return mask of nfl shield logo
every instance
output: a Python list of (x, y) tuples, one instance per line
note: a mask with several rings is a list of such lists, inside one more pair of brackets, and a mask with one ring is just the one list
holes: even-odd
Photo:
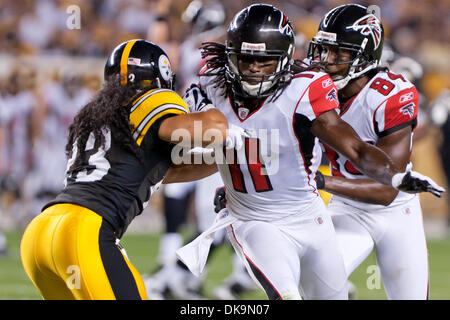
[(315, 218), (315, 222), (319, 225), (323, 224), (324, 221), (322, 217), (320, 216), (319, 216)]
[(240, 119), (244, 119), (248, 116), (249, 110), (250, 109), (244, 108), (238, 108), (238, 115)]

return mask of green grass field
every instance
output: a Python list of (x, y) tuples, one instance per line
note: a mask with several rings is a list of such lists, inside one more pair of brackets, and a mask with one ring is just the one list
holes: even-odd
[[(21, 232), (7, 232), (9, 251), (8, 256), (0, 258), (0, 300), (40, 299), (40, 296), (29, 280), (24, 272), (20, 261), (19, 248)], [(428, 240), (429, 255), (431, 299), (450, 300), (450, 239), (443, 240)], [(121, 242), (126, 249), (129, 257), (132, 262), (141, 273), (147, 273), (156, 267), (156, 255), (158, 251), (159, 236), (155, 234), (146, 235), (138, 234), (129, 234), (124, 237)], [(371, 281), (372, 271), (371, 266), (375, 265), (375, 258), (373, 254), (352, 274), (351, 279), (357, 287), (357, 299), (368, 300), (386, 299), (382, 283), (377, 289), (376, 282)], [(211, 297), (212, 290), (231, 272), (231, 248), (222, 245), (212, 256), (210, 261), (204, 289), (206, 297)], [(264, 293), (260, 290), (245, 294), (244, 299), (266, 299)], [(375, 288), (369, 289), (373, 284)]]

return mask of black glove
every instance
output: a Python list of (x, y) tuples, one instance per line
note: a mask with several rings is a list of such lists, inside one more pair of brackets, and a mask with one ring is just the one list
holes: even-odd
[(315, 179), (316, 183), (317, 189), (323, 189), (325, 186), (325, 179), (322, 173), (318, 170), (316, 173)]
[(396, 174), (392, 178), (392, 185), (397, 189), (404, 192), (410, 193), (429, 192), (438, 197), (441, 197), (441, 193), (446, 190), (438, 185), (430, 178), (421, 174), (411, 170), (412, 165), (408, 165), (405, 172)]
[(192, 84), (186, 91), (183, 97), (183, 99), (191, 112), (198, 112), (205, 111), (214, 107), (211, 102), (207, 97), (206, 93), (196, 84)]
[(219, 213), (222, 209), (226, 208), (227, 201), (226, 200), (226, 187), (224, 186), (221, 187), (216, 189), (216, 191), (214, 199), (214, 207), (215, 205), (214, 211), (217, 213)]

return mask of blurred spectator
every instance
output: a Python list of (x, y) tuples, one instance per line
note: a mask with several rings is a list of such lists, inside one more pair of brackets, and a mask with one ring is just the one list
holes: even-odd
[[(443, 167), (446, 178), (447, 184), (446, 186), (450, 186), (450, 89), (443, 89), (440, 94), (435, 100), (431, 102), (431, 122), (435, 125), (441, 128), (442, 136), (442, 140), (439, 149), (441, 157)], [(450, 198), (447, 193), (446, 196), (449, 208), (450, 206)], [(448, 226), (450, 229), (450, 213), (448, 216)]]
[[(4, 224), (7, 217), (19, 222), (25, 211), (25, 207), (23, 203), (23, 185), (26, 178), (31, 169), (32, 163), (31, 141), (30, 120), (32, 111), (36, 104), (36, 70), (19, 60), (16, 65), (12, 68), (11, 74), (7, 77), (3, 88), (1, 88), (0, 105), (0, 180), (2, 181), (0, 187), (0, 205), (1, 223)], [(10, 217), (10, 212), (14, 213), (14, 217)]]
[(66, 167), (65, 147), (68, 135), (68, 129), (78, 111), (88, 103), (94, 93), (91, 90), (83, 86), (82, 78), (76, 75), (66, 74), (62, 76), (60, 81), (54, 81), (44, 84), (39, 93), (40, 102), (34, 109), (31, 115), (32, 129), (32, 141), (33, 169), (27, 177), (27, 188), (28, 194), (35, 202), (31, 210), (37, 215), (43, 205), (54, 197), (64, 186), (64, 174)]
[(210, 41), (223, 42), (226, 31), (225, 23), (226, 19), (225, 9), (220, 2), (214, 1), (204, 4), (199, 0), (193, 0), (189, 5), (181, 16), (182, 21), (185, 23), (190, 32), (185, 39), (180, 45), (180, 52), (182, 53), (179, 58), (179, 65), (177, 75), (178, 87), (180, 94), (184, 94), (185, 90), (190, 84), (198, 82), (198, 75), (205, 62), (201, 57), (199, 48), (202, 43)]
[[(105, 56), (119, 43), (134, 38), (146, 38), (161, 45), (169, 55), (180, 81), (178, 89), (182, 92), (185, 83), (189, 82), (185, 75), (192, 74), (191, 67), (195, 69), (199, 66), (184, 59), (198, 54), (195, 50), (196, 43), (216, 37), (202, 31), (200, 22), (197, 26), (191, 16), (191, 25), (187, 24), (189, 17), (183, 15), (192, 0), (1, 0), (0, 5), (0, 43), (2, 58), (0, 64), (0, 176), (9, 175), (22, 188), (23, 179), (38, 162), (32, 152), (38, 152), (37, 146), (56, 121), (51, 119), (57, 115), (62, 116), (63, 107), (48, 107), (59, 93), (69, 94), (63, 80), (68, 75), (77, 74), (80, 92), (87, 88), (98, 89)], [(408, 0), (354, 0), (363, 5), (376, 4), (381, 7), (381, 14), (386, 33), (386, 38), (390, 38), (391, 51), (407, 59), (412, 58), (422, 69), (421, 83), (417, 86), (423, 95), (421, 101), (425, 102), (420, 119), (425, 120), (428, 112), (440, 109), (428, 106), (437, 104), (439, 94), (450, 87), (450, 5), (450, 1), (438, 0), (412, 1)], [(301, 59), (305, 54), (305, 46), (316, 32), (321, 17), (331, 8), (349, 2), (344, 0), (265, 0), (287, 13), (294, 26), (296, 34), (296, 58)], [(255, 2), (251, 0), (202, 0), (204, 4), (219, 3), (224, 7), (226, 28), (230, 18), (243, 8)], [(70, 14), (67, 10), (73, 4), (80, 8), (80, 29), (68, 29), (67, 24)], [(67, 124), (65, 119), (58, 130), (63, 138)], [(50, 79), (55, 69), (60, 75), (60, 79)], [(87, 67), (79, 68), (91, 59), (96, 60)], [(417, 130), (417, 138), (430, 131)], [(66, 98), (68, 108), (73, 98)], [(40, 130), (39, 139), (32, 135)], [(38, 121), (49, 121), (48, 127)], [(35, 115), (46, 114), (42, 119)], [(449, 160), (444, 160), (444, 165), (448, 166)], [(444, 137), (447, 129), (443, 126)], [(389, 61), (389, 53), (384, 54)], [(449, 143), (445, 139), (444, 148)], [(24, 65), (23, 60), (31, 61)]]
[(36, 0), (33, 7), (33, 11), (25, 12), (20, 20), (18, 26), (18, 36), (20, 41), (28, 45), (35, 52), (47, 47), (56, 31), (65, 27), (65, 23), (67, 16), (63, 10), (57, 6), (57, 2), (48, 0)]
[(20, 183), (30, 169), (31, 165), (29, 118), (32, 110), (36, 103), (35, 89), (36, 83), (36, 71), (28, 66), (23, 65), (19, 62), (14, 68), (11, 74), (6, 81), (0, 97), (0, 125), (2, 132), (2, 149), (0, 153), (0, 175), (8, 175), (12, 179)]
[[(5, 46), (7, 52), (13, 52), (21, 47), (37, 52), (45, 52), (55, 34), (63, 34), (76, 31), (66, 29), (66, 21), (70, 14), (66, 12), (68, 5), (79, 5), (81, 13), (81, 31), (88, 42), (83, 42), (83, 46), (90, 47), (97, 24), (108, 25), (110, 29), (109, 40), (113, 48), (122, 34), (131, 34), (143, 38), (153, 23), (159, 19), (166, 19), (169, 23), (170, 41), (174, 40), (180, 42), (186, 33), (185, 26), (181, 21), (181, 14), (188, 7), (189, 0), (168, 1), (156, 0), (111, 0), (107, 1), (95, 0), (24, 0), (20, 1), (4, 0), (2, 4), (0, 27), (1, 32), (6, 38), (2, 40), (14, 45)], [(415, 55), (426, 42), (436, 42), (444, 45), (450, 43), (449, 1), (435, 0), (418, 1), (398, 0), (394, 1), (386, 0), (364, 1), (355, 1), (364, 5), (377, 4), (382, 7), (382, 17), (389, 37), (394, 40), (398, 52), (404, 55)], [(313, 20), (317, 23), (320, 17), (332, 7), (349, 2), (336, 0), (295, 0), (273, 1), (269, 0), (265, 2), (275, 5), (288, 12), (292, 21), (300, 20), (304, 21), (302, 28), (308, 29), (309, 21)], [(221, 1), (227, 12), (227, 16), (231, 16), (239, 10), (254, 1), (243, 0)], [(109, 48), (103, 48), (102, 53), (93, 53), (106, 55)], [(80, 54), (91, 54), (85, 52), (81, 47)], [(311, 36), (310, 32), (306, 32), (306, 37)], [(297, 27), (297, 31), (305, 32)], [(211, 1), (202, 1), (206, 3)]]

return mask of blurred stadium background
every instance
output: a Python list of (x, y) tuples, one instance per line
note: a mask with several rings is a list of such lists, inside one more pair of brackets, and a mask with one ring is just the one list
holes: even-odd
[[(63, 186), (65, 164), (64, 147), (68, 126), (77, 112), (101, 86), (105, 57), (118, 43), (135, 38), (146, 38), (162, 46), (168, 53), (176, 73), (182, 73), (180, 59), (184, 53), (180, 49), (185, 39), (196, 32), (195, 25), (183, 21), (182, 16), (191, 0), (2, 0), (0, 4), (0, 229), (5, 236), (0, 236), (0, 299), (39, 299), (39, 295), (25, 276), (19, 258), (19, 245), (22, 232), (30, 220), (39, 212), (42, 205)], [(414, 168), (447, 188), (450, 169), (450, 122), (448, 115), (450, 108), (450, 2), (446, 0), (374, 0), (353, 2), (365, 5), (378, 4), (381, 8), (382, 18), (390, 50), (386, 51), (385, 60), (393, 59), (392, 55), (411, 58), (420, 64), (418, 68), (407, 60), (406, 64), (415, 75), (416, 84), (423, 96), (413, 155)], [(432, 299), (450, 299), (450, 267), (449, 196), (447, 192), (443, 197), (438, 199), (428, 194), (421, 195), (429, 252)], [(160, 234), (164, 226), (161, 195), (155, 194), (145, 212), (134, 221), (122, 242), (127, 249), (129, 257), (141, 273), (146, 273), (155, 268)], [(283, 10), (293, 22), (297, 36), (297, 58), (304, 57), (307, 44), (316, 31), (321, 17), (331, 8), (350, 1), (316, 0), (286, 0), (282, 1), (265, 1)], [(205, 285), (206, 296), (210, 298), (212, 289), (231, 272), (231, 249), (225, 246), (213, 255)], [(367, 284), (369, 276), (367, 267), (376, 263), (373, 254), (352, 276), (360, 299), (386, 299), (382, 287), (370, 290)], [(226, 25), (231, 17), (243, 7), (260, 1), (227, 0), (220, 3), (225, 7)], [(184, 231), (188, 235), (195, 223), (195, 203), (192, 203)], [(263, 292), (255, 291), (243, 297), (247, 299), (264, 299)], [(75, 19), (78, 7), (80, 20)]]

